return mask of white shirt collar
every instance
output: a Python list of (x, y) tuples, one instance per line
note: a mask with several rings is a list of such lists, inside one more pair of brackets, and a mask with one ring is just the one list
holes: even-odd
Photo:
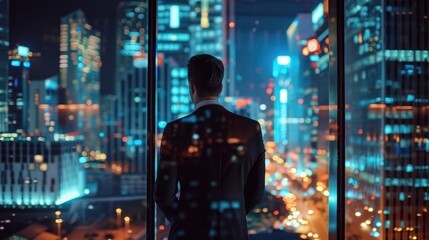
[(212, 105), (210, 104), (220, 105), (217, 99), (206, 99), (208, 100), (203, 100), (199, 102), (195, 105), (195, 107), (194, 111), (206, 105)]

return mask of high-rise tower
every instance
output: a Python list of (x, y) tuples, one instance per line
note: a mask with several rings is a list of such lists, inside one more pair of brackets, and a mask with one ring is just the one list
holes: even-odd
[(210, 54), (222, 60), (225, 66), (224, 84), (222, 96), (234, 96), (235, 94), (234, 84), (235, 80), (235, 45), (234, 34), (235, 30), (234, 9), (234, 1), (222, 0), (189, 0), (189, 4), (191, 8), (190, 16), (191, 20), (191, 25), (189, 28), (191, 33), (190, 46), (190, 51), (191, 55), (203, 53)]
[(60, 54), (60, 87), (65, 90), (66, 96), (65, 102), (60, 103), (58, 107), (60, 120), (62, 127), (62, 131), (66, 133), (80, 134), (89, 130), (97, 128), (97, 120), (99, 109), (100, 87), (100, 79), (99, 79), (101, 63), (100, 54), (100, 35), (88, 23), (82, 11), (78, 10), (66, 16), (61, 19)]
[[(9, 40), (9, 0), (0, 0), (0, 62), (4, 63), (8, 62), (7, 60), (8, 56)], [(8, 94), (7, 96), (8, 86), (8, 64), (0, 64), (0, 132), (8, 132), (7, 102)]]
[(10, 64), (9, 69), (8, 94), (8, 106), (9, 132), (15, 132), (21, 133), (27, 131), (28, 123), (28, 93), (30, 61), (29, 58), (29, 48), (24, 46), (17, 46), (17, 48), (9, 51), (9, 60)]
[(398, 239), (429, 239), (429, 218), (428, 214), (429, 198), (429, 182), (427, 177), (429, 172), (428, 122), (429, 84), (429, 19), (429, 6), (426, 0), (406, 1), (383, 0), (371, 1), (347, 0), (345, 4), (346, 94), (346, 132), (346, 178), (348, 182), (346, 194), (347, 201), (351, 203), (348, 207), (347, 219), (354, 222), (362, 222), (359, 227), (350, 227), (347, 233), (358, 235), (361, 239), (367, 239), (371, 236), (376, 238), (389, 240)]

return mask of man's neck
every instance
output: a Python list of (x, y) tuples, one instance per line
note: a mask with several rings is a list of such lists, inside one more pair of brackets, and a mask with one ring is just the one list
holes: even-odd
[(194, 104), (194, 106), (197, 106), (197, 104), (203, 101), (208, 100), (216, 100), (217, 102), (218, 98), (219, 97), (203, 97), (205, 98), (198, 99)]
[(219, 104), (218, 102), (218, 98), (216, 97), (206, 97), (208, 98), (203, 98), (198, 100), (195, 104), (194, 107), (194, 111), (203, 106), (208, 105), (215, 104)]

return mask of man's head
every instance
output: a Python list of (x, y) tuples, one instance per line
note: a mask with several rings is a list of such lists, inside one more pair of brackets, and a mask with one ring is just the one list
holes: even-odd
[(190, 58), (187, 65), (188, 73), (188, 78), (190, 86), (191, 96), (193, 101), (196, 102), (201, 99), (208, 98), (218, 97), (222, 90), (222, 81), (224, 74), (224, 67), (222, 61), (211, 55), (207, 54), (199, 54), (201, 55), (196, 55)]

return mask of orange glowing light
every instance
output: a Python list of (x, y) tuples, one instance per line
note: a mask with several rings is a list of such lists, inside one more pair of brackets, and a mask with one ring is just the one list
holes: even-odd
[(252, 102), (251, 99), (247, 98), (243, 99), (240, 99), (236, 100), (236, 108), (241, 108), (246, 106)]
[(302, 51), (302, 53), (304, 56), (308, 56), (309, 55), (309, 51), (307, 47), (304, 47)]
[(159, 228), (159, 230), (164, 230), (165, 228), (165, 226), (164, 225), (160, 225)]
[(311, 53), (313, 53), (319, 50), (320, 50), (320, 44), (318, 40), (316, 39), (310, 39), (309, 41), (308, 39), (307, 45), (308, 51)]
[(128, 140), (128, 138), (126, 137), (122, 137), (122, 141), (125, 142), (129, 141)]
[(234, 28), (235, 27), (235, 23), (234, 22), (230, 22), (229, 25), (230, 28)]
[(267, 88), (266, 91), (267, 94), (269, 95), (273, 93), (273, 89), (271, 88)]

